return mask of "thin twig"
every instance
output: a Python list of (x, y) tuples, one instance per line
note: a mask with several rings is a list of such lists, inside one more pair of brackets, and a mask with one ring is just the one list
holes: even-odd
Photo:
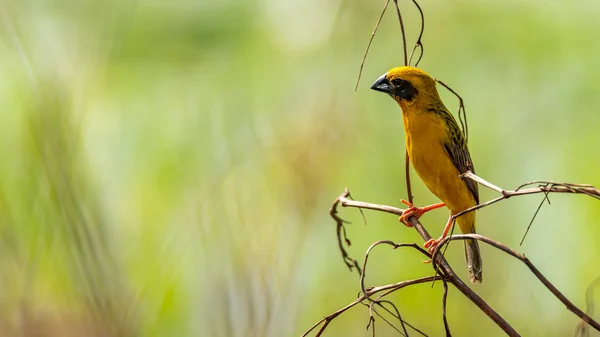
[(530, 222), (527, 227), (525, 232), (521, 240), (519, 245), (521, 246), (523, 243), (533, 223), (539, 212), (545, 201), (548, 201), (548, 204), (550, 204), (550, 201), (548, 196), (548, 192), (546, 192), (543, 199), (542, 200), (538, 206)]
[(373, 315), (372, 314), (373, 311), (372, 308), (369, 308), (369, 321), (366, 327), (367, 332), (372, 323), (372, 336), (374, 337), (375, 335), (375, 320)]
[[(392, 324), (383, 317), (381, 317), (384, 321), (402, 334), (408, 336), (406, 329), (404, 320), (402, 319), (399, 311), (395, 305), (391, 302), (386, 300), (381, 300), (381, 298), (395, 291), (395, 289), (391, 289), (381, 294), (374, 300), (370, 298), (366, 298), (371, 302), (368, 306), (369, 308), (370, 318), (369, 325), (367, 325), (367, 330), (371, 323), (375, 324), (374, 319), (371, 312), (374, 310), (372, 305), (378, 305), (399, 320), (404, 331), (404, 334), (400, 331)], [(372, 244), (365, 253), (360, 280), (361, 295), (367, 293), (367, 289), (365, 286), (365, 279), (366, 275), (368, 258), (369, 258), (371, 250), (380, 245), (388, 245), (395, 249), (407, 247), (415, 249), (430, 259), (431, 257), (430, 253), (415, 243), (411, 244), (396, 244), (395, 242), (388, 240), (381, 240)], [(381, 304), (384, 303), (389, 303), (394, 309), (397, 315), (395, 315)]]
[[(408, 322), (403, 319), (402, 318), (398, 309), (395, 304), (388, 300), (383, 300), (379, 299), (390, 293), (396, 291), (396, 289), (392, 289), (382, 293), (377, 297), (378, 298), (371, 303), (377, 305), (385, 310), (389, 314), (400, 321), (404, 331), (404, 334), (408, 335), (405, 325), (409, 327), (422, 336), (427, 337), (428, 335)], [(394, 308), (394, 313), (383, 305), (384, 304), (388, 304)], [(364, 302), (363, 304), (367, 306)]]
[(354, 91), (356, 92), (358, 88), (362, 74), (363, 68), (374, 37), (378, 29), (388, 5), (390, 0), (386, 0), (384, 7), (377, 21), (374, 29), (371, 35), (367, 46), (360, 66), (358, 75), (357, 80)]
[(404, 65), (408, 66), (407, 48), (406, 37), (403, 20), (399, 7), (398, 2), (398, 0), (394, 0), (395, 5), (401, 31), (403, 43), (403, 47)]
[(406, 186), (408, 198), (409, 203), (413, 204), (413, 199), (414, 197), (412, 193), (411, 183), (410, 174), (410, 160), (408, 152), (408, 150), (406, 150), (405, 161), (405, 174)]
[(398, 244), (392, 241), (388, 240), (381, 240), (372, 244), (367, 250), (365, 254), (360, 279), (360, 287), (363, 294), (366, 293), (365, 284), (366, 271), (367, 263), (371, 250), (377, 246), (383, 244), (392, 246), (394, 250), (395, 249), (406, 247), (415, 249), (426, 256), (427, 258), (431, 258), (430, 253), (418, 245), (413, 243), (414, 244)]
[[(412, 326), (403, 320), (401, 315), (398, 309), (394, 303), (388, 300), (379, 300), (381, 301), (372, 302), (375, 303), (385, 310), (390, 314), (400, 321), (403, 330), (402, 334), (406, 336), (408, 336), (408, 332), (406, 328), (406, 325)], [(387, 308), (383, 305), (384, 303), (390, 305), (393, 309), (394, 307), (394, 313), (393, 313)]]
[(386, 323), (400, 334), (403, 336), (407, 336), (391, 322), (382, 315), (375, 309), (372, 307), (375, 305), (380, 304), (376, 302), (373, 302), (369, 305), (368, 305), (364, 303), (362, 304), (366, 306), (369, 308), (369, 323), (367, 326), (367, 331), (368, 329), (370, 324), (373, 323), (373, 336), (375, 336), (374, 332), (375, 320), (373, 315), (372, 314), (373, 312), (378, 316)]
[[(547, 181), (537, 180), (539, 181), (535, 181), (527, 182), (518, 186), (515, 190), (519, 190), (526, 186), (537, 185), (544, 185), (550, 183)], [(569, 183), (566, 185), (577, 187), (591, 187), (593, 188), (595, 186), (588, 184), (579, 184)]]
[(443, 86), (458, 98), (459, 102), (458, 116), (460, 121), (463, 133), (468, 144), (468, 142), (469, 135), (468, 128), (467, 117), (464, 102), (461, 96), (454, 90), (449, 86), (442, 81), (435, 78), (436, 82), (437, 82)]
[(342, 308), (326, 316), (320, 320), (316, 323), (303, 334), (302, 337), (308, 336), (309, 333), (313, 331), (316, 327), (321, 326), (315, 337), (321, 336), (321, 335), (331, 321), (341, 314), (373, 295), (380, 292), (392, 289), (397, 290), (401, 289), (405, 287), (417, 284), (432, 282), (435, 277), (431, 276), (421, 278), (399, 282), (382, 286), (376, 287), (369, 289), (361, 296), (349, 304)]
[(442, 298), (442, 310), (444, 326), (446, 334), (447, 337), (451, 337), (451, 334), (449, 326), (447, 319), (447, 298), (448, 290), (447, 281), (443, 279), (444, 292)]
[(410, 65), (414, 54), (417, 48), (420, 48), (420, 53), (419, 57), (416, 62), (415, 61), (414, 67), (418, 67), (418, 65), (423, 56), (424, 52), (424, 47), (421, 40), (423, 36), (425, 27), (425, 23), (424, 14), (420, 6), (416, 0), (412, 0), (414, 4), (417, 8), (420, 14), (421, 18), (421, 26), (419, 35), (411, 53), (409, 58), (408, 65)]
[[(361, 208), (359, 208), (359, 210), (363, 219), (364, 224), (367, 225), (367, 220), (363, 209)], [(353, 200), (351, 196), (349, 195), (348, 195), (347, 199)]]

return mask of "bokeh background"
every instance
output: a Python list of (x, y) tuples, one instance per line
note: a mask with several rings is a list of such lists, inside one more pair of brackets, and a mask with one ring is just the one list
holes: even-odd
[[(321, 317), (351, 302), (359, 291), (358, 277), (344, 266), (336, 244), (335, 225), (327, 214), (332, 200), (348, 186), (356, 199), (400, 206), (399, 199), (406, 198), (404, 180), (404, 139), (400, 109), (389, 98), (368, 89), (374, 79), (403, 61), (401, 39), (393, 10), (387, 12), (369, 55), (358, 92), (353, 90), (364, 49), (384, 2), (336, 0), (64, 1), (2, 0), (0, 10), (0, 336), (298, 336)], [(421, 1), (426, 15), (425, 54), (420, 66), (458, 91), (466, 101), (470, 134), (470, 147), (479, 175), (500, 186), (511, 189), (526, 181), (543, 179), (600, 185), (600, 43), (600, 4), (596, 1), (461, 1)], [(512, 199), (478, 212), (478, 231), (525, 253), (562, 292), (585, 309), (587, 287), (599, 276), (600, 204), (589, 197), (557, 195), (541, 210), (523, 246), (518, 244), (542, 196)], [(524, 265), (484, 245), (484, 283), (473, 288), (523, 335), (572, 336), (578, 319), (537, 282)], [(416, 233), (399, 224), (393, 216), (366, 212), (366, 227), (358, 211), (344, 208), (352, 256), (360, 259), (371, 242), (382, 239), (423, 243)], [(431, 336), (443, 335), (440, 283), (404, 289), (391, 296), (406, 320)], [(367, 285), (379, 285), (433, 273), (417, 253), (380, 247), (372, 255)], [(501, 336), (503, 332), (453, 288), (447, 304), (450, 327), (457, 336)], [(332, 322), (326, 336), (367, 336), (368, 310), (359, 306)], [(418, 14), (409, 1), (401, 1), (411, 46), (419, 28)], [(448, 214), (438, 210), (424, 216), (422, 222), (437, 236)], [(454, 244), (447, 254), (459, 275), (466, 276), (462, 245)], [(416, 204), (436, 201), (418, 180), (413, 181)], [(379, 319), (376, 328), (381, 337), (397, 335)], [(456, 113), (457, 98), (442, 90), (446, 105)], [(494, 192), (482, 189), (482, 200), (495, 197)]]

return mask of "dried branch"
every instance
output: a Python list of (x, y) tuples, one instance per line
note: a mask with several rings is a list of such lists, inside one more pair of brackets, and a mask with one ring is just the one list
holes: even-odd
[(441, 241), (433, 252), (433, 264), (435, 264), (435, 257), (443, 246), (454, 240), (475, 239), (486, 243), (518, 259), (525, 264), (542, 284), (559, 300), (566, 306), (566, 308), (600, 332), (600, 323), (594, 320), (570, 301), (544, 276), (542, 274), (524, 254), (516, 252), (507, 246), (499, 242), (481, 235), (475, 234), (457, 234), (459, 235), (448, 236)]
[[(583, 320), (587, 325), (580, 325), (577, 331), (587, 331), (588, 325), (600, 332), (600, 324), (566, 298), (525, 256), (494, 240), (477, 234), (453, 235), (443, 239), (431, 255), (415, 243), (411, 244), (394, 243), (388, 240), (379, 241), (371, 245), (365, 254), (361, 270), (357, 260), (351, 258), (347, 252), (346, 247), (350, 245), (350, 241), (347, 237), (344, 224), (347, 223), (337, 215), (337, 206), (379, 211), (399, 216), (403, 214), (404, 210), (396, 207), (352, 200), (348, 188), (335, 200), (330, 209), (330, 214), (335, 220), (337, 225), (338, 243), (344, 261), (350, 269), (356, 268), (360, 275), (361, 296), (356, 300), (345, 307), (325, 317), (310, 328), (303, 336), (305, 336), (317, 327), (321, 326), (316, 336), (321, 335), (331, 321), (344, 312), (357, 304), (366, 300), (370, 302), (369, 309), (379, 315), (372, 307), (378, 305), (390, 312), (382, 304), (384, 297), (397, 290), (409, 285), (438, 280), (443, 280), (444, 292), (442, 297), (444, 326), (447, 337), (451, 334), (446, 314), (447, 284), (450, 283), (476, 305), (502, 329), (508, 336), (519, 336), (518, 332), (458, 277), (440, 252), (449, 242), (454, 240), (477, 239), (495, 247), (523, 262), (546, 288), (572, 312)], [(396, 249), (402, 247), (408, 247), (416, 249), (424, 255), (432, 258), (432, 266), (436, 271), (436, 275), (424, 278), (396, 283), (379, 287), (365, 287), (366, 268), (370, 252), (375, 247), (382, 244), (389, 245)], [(600, 191), (591, 185), (537, 181), (522, 184), (514, 190), (505, 190), (470, 172), (461, 175), (462, 178), (471, 179), (484, 186), (501, 194), (501, 196), (470, 208), (453, 216), (454, 220), (462, 214), (486, 207), (511, 197), (543, 193), (545, 201), (550, 193), (561, 193), (584, 194), (600, 200)], [(415, 217), (411, 217), (407, 220), (425, 241), (432, 238), (420, 222)], [(394, 305), (397, 315), (393, 315), (402, 323), (402, 328), (406, 331), (404, 324), (413, 327), (401, 319), (400, 314)], [(369, 326), (374, 325), (374, 317), (371, 312)], [(533, 185), (539, 185), (535, 187), (524, 188)], [(375, 298), (371, 298), (375, 294), (379, 295)], [(402, 335), (406, 333), (399, 330)]]
[[(566, 183), (562, 183), (547, 181), (541, 181), (531, 182), (521, 185), (516, 190), (505, 190), (490, 183), (469, 171), (465, 172), (461, 177), (470, 179), (501, 194), (501, 196), (483, 203), (467, 209), (452, 216), (455, 219), (464, 214), (489, 206), (498, 202), (512, 197), (526, 195), (543, 193), (545, 194), (556, 193), (584, 194), (600, 200), (600, 191), (594, 187), (590, 185)], [(521, 189), (524, 187), (533, 184), (538, 184), (538, 187), (533, 188)]]

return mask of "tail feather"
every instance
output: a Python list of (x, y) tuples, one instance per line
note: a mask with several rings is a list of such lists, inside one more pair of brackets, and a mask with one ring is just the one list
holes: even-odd
[(471, 283), (482, 282), (482, 261), (478, 241), (473, 239), (465, 240), (464, 239), (466, 261), (467, 263), (469, 275), (469, 279)]

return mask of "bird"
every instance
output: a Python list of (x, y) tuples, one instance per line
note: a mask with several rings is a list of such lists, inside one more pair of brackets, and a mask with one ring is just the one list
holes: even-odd
[[(408, 66), (402, 66), (391, 69), (376, 80), (370, 89), (388, 94), (399, 104), (402, 113), (406, 144), (409, 160), (418, 175), (427, 187), (442, 202), (424, 207), (417, 207), (405, 200), (401, 201), (409, 207), (398, 220), (411, 227), (407, 220), (411, 216), (419, 217), (428, 211), (446, 206), (450, 212), (450, 216), (440, 238), (428, 240), (423, 246), (431, 252), (448, 233), (453, 223), (453, 215), (479, 204), (479, 195), (477, 183), (473, 180), (461, 178), (461, 174), (470, 171), (475, 173), (474, 165), (469, 152), (466, 139), (453, 116), (443, 103), (436, 88), (436, 80), (419, 68)], [(474, 239), (468, 239), (464, 241), (466, 260), (470, 279), (471, 283), (482, 282), (482, 261), (478, 241)], [(468, 212), (455, 219), (462, 233), (475, 233), (475, 212)]]

